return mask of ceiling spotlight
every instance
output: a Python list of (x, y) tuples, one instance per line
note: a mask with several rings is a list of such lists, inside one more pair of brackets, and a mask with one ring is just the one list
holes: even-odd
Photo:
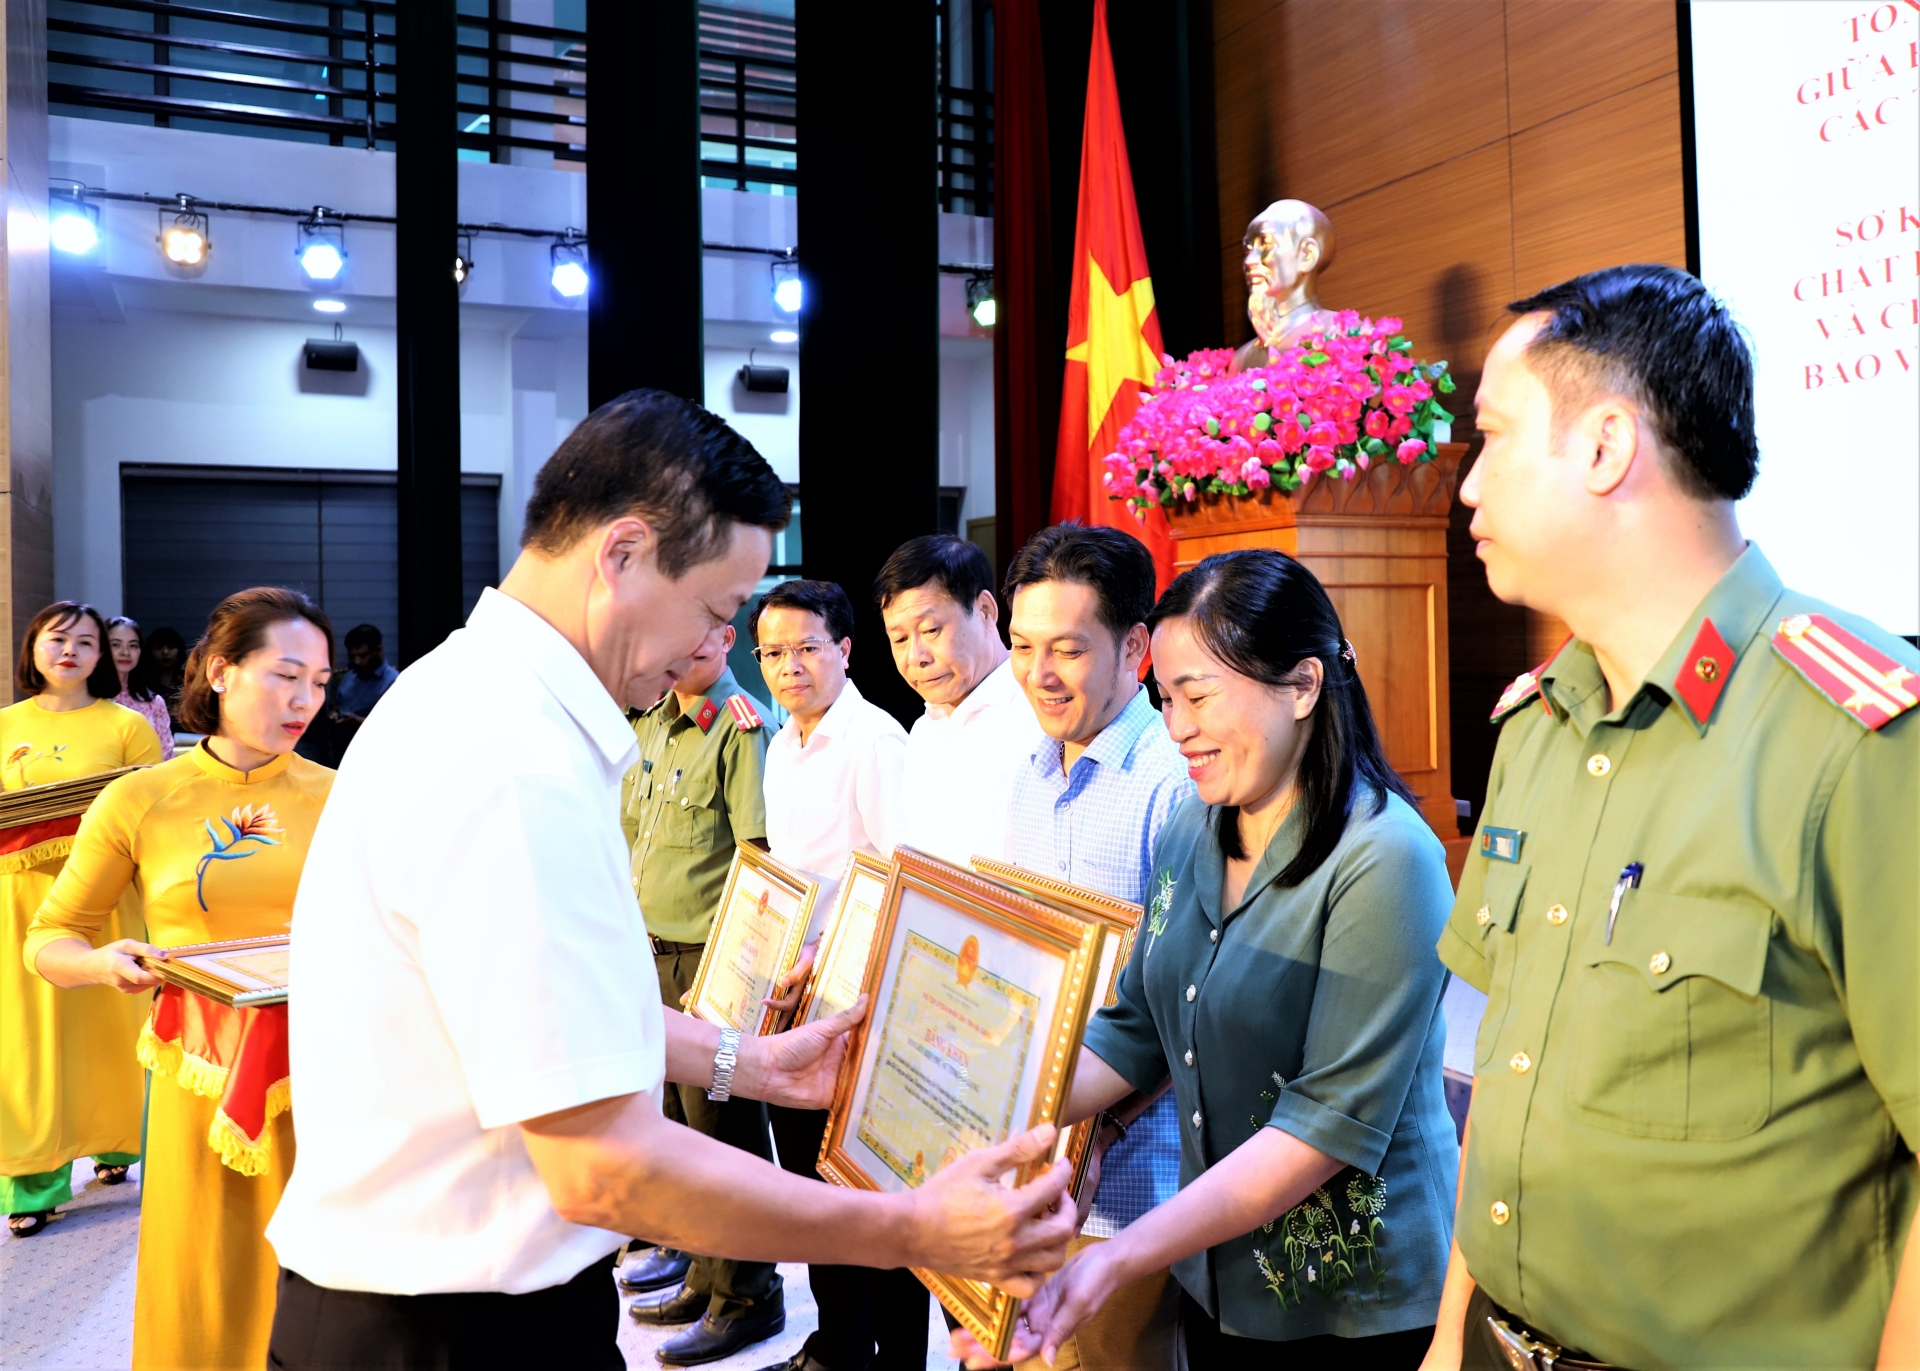
[(568, 228), (561, 239), (555, 242), (550, 250), (550, 279), (553, 290), (563, 298), (576, 299), (586, 295), (589, 284), (585, 238), (572, 228)]
[(774, 302), (781, 310), (790, 314), (796, 314), (801, 311), (803, 300), (803, 288), (797, 258), (790, 248), (785, 255), (774, 259), (771, 263)]
[(98, 209), (77, 196), (70, 198), (52, 198), (53, 213), (49, 227), (49, 238), (54, 249), (73, 255), (85, 255), (98, 244)]
[(981, 275), (969, 276), (966, 285), (966, 300), (969, 313), (977, 326), (983, 329), (993, 328), (997, 321), (997, 304), (993, 292), (992, 277)]
[(457, 247), (453, 273), (454, 280), (463, 296), (468, 281), (474, 270), (472, 235), (468, 233), (459, 233), (457, 237)]
[(347, 307), (345, 302), (336, 299), (326, 298), (313, 300), (313, 309), (319, 312), (327, 314), (336, 314), (343, 313)]
[(344, 221), (338, 214), (322, 206), (315, 206), (310, 216), (297, 224), (296, 256), (303, 271), (312, 281), (331, 282), (338, 278), (344, 269), (347, 255), (344, 243)]
[(209, 218), (193, 208), (195, 202), (188, 195), (180, 194), (170, 220), (167, 209), (158, 210), (159, 232), (158, 237), (169, 271), (176, 275), (190, 278), (200, 276), (206, 269), (211, 250)]
[(797, 332), (793, 330), (782, 329), (772, 331), (769, 336), (769, 340), (774, 344), (789, 345), (797, 343), (799, 336)]

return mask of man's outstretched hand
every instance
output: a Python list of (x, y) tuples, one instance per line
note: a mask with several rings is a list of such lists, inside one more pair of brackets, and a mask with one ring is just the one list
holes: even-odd
[(1076, 1223), (1074, 1207), (1063, 1198), (1071, 1178), (1071, 1165), (1063, 1160), (1048, 1166), (1025, 1185), (1015, 1188), (1001, 1179), (1022, 1166), (1045, 1159), (1051, 1152), (1058, 1131), (1044, 1124), (995, 1147), (974, 1150), (939, 1170), (914, 1192), (916, 1246), (925, 1256), (911, 1263), (957, 1277), (985, 1281), (1022, 1298), (1036, 1291), (1046, 1274), (1062, 1266)]
[(820, 1110), (830, 1107), (839, 1071), (847, 1049), (847, 1035), (865, 1016), (868, 1000), (864, 994), (850, 1009), (805, 1026), (743, 1042), (735, 1093), (793, 1109)]

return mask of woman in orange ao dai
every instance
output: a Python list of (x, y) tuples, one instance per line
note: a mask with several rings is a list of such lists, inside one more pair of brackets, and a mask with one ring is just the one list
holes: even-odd
[[(306, 853), (334, 773), (293, 753), (294, 746), (324, 702), (331, 670), (332, 630), (324, 614), (296, 591), (255, 587), (222, 601), (189, 661), (180, 705), (185, 724), (210, 736), (170, 761), (114, 782), (96, 800), (79, 829), (73, 852), (27, 935), (27, 959), (56, 987), (107, 985), (131, 994), (151, 991), (158, 979), (135, 958), (160, 956), (160, 948), (285, 932)], [(278, 1265), (263, 1233), (294, 1163), (295, 1145), (284, 1066), (251, 1099), (252, 1115), (230, 1093), (242, 1079), (262, 1079), (221, 1054), (245, 1055), (231, 1044), (277, 1040), (284, 1054), (284, 1023), (247, 1016), (284, 1016), (284, 1008), (230, 1010), (169, 988), (140, 1036), (140, 1060), (152, 1069), (133, 1337), (134, 1368), (259, 1368), (266, 1363)], [(130, 884), (145, 898), (148, 942), (120, 939), (97, 948), (91, 942)], [(177, 1027), (183, 1019), (227, 1030), (197, 1037)], [(237, 1117), (255, 1117), (256, 1136), (234, 1122)]]

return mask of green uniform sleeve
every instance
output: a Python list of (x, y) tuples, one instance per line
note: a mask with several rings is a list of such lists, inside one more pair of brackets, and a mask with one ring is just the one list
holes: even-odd
[(1838, 924), (1843, 995), (1853, 1038), (1866, 1072), (1910, 1151), (1920, 1149), (1920, 966), (1920, 845), (1914, 833), (1920, 816), (1920, 711), (1910, 711), (1861, 739), (1842, 769), (1818, 829), (1816, 853), (1817, 906)]
[(733, 727), (730, 711), (722, 709), (722, 718), (730, 731), (728, 746), (723, 750), (721, 782), (727, 816), (734, 838), (739, 841), (765, 840), (767, 834), (763, 787), (767, 741), (765, 726), (745, 732)]
[(1496, 808), (1506, 769), (1524, 725), (1519, 718), (1511, 718), (1502, 726), (1488, 780), (1487, 796), (1475, 834), (1474, 846), (1467, 855), (1450, 916), (1435, 948), (1444, 966), (1483, 994), (1490, 988), (1490, 973), (1475, 915), (1484, 902), (1484, 888), (1490, 858), (1479, 856), (1480, 834)]

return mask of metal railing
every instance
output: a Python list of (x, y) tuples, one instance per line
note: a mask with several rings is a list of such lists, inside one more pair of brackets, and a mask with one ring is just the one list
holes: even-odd
[[(53, 112), (348, 146), (394, 148), (396, 0), (301, 3), (296, 0), (229, 0), (222, 6), (154, 0), (48, 0), (48, 99)], [(585, 169), (587, 163), (586, 94), (589, 36), (581, 31), (522, 23), (503, 17), (503, 0), (461, 0), (457, 39), (459, 144), (463, 158)], [(795, 32), (792, 20), (704, 4), (699, 7), (702, 174), (706, 185), (789, 194), (796, 183), (797, 152)], [(991, 213), (992, 96), (972, 74), (989, 70), (990, 0), (930, 0), (940, 8), (937, 184), (943, 209), (978, 214)]]

